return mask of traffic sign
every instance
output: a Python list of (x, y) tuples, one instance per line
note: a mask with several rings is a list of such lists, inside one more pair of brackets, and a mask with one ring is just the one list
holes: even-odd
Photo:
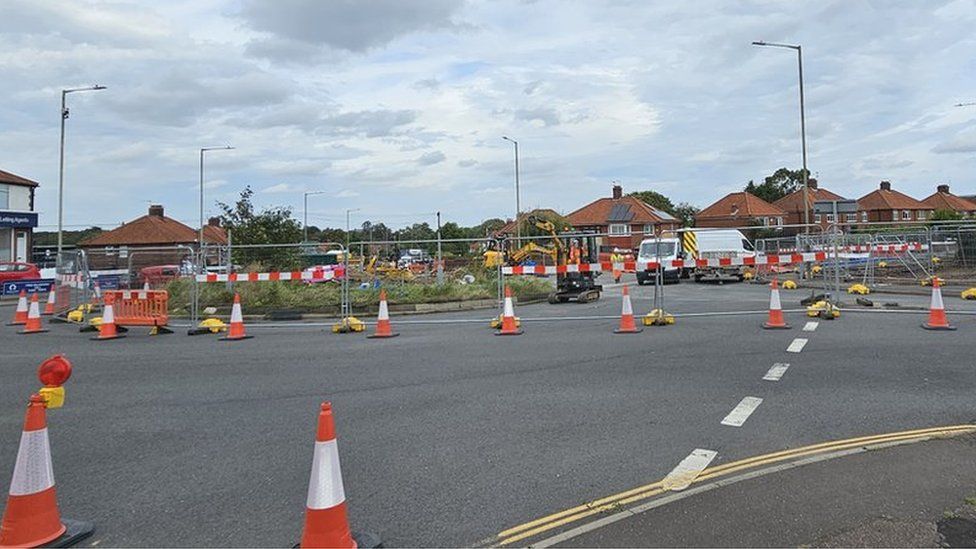
[(23, 290), (29, 294), (34, 293), (43, 294), (50, 291), (54, 283), (54, 279), (35, 279), (33, 280), (19, 280), (3, 282), (0, 288), (0, 295), (17, 295)]

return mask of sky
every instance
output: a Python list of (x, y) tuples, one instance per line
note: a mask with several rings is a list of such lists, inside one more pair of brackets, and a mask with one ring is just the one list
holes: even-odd
[(354, 226), (368, 219), (396, 227), (435, 220), (434, 211), (464, 225), (515, 214), (513, 147), (506, 135), (520, 142), (522, 210), (547, 206), (566, 213), (609, 193), (618, 180), (626, 192), (649, 189), (701, 207), (783, 167), (800, 167), (797, 59), (793, 50), (754, 47), (754, 39), (803, 45), (809, 167), (822, 186), (854, 199), (890, 180), (894, 188), (921, 199), (945, 182), (958, 194), (976, 194), (976, 107), (954, 107), (976, 99), (976, 3), (972, 0), (721, 1), (573, 0), (174, 0), (159, 2), (68, 0), (2, 0), (0, 18), (0, 168), (40, 182), (36, 203), (42, 231), (56, 226), (60, 89), (100, 83), (106, 90), (68, 95), (64, 223), (70, 228), (116, 225), (144, 214), (150, 202), (164, 204), (168, 216), (197, 225), (200, 147), (232, 145), (236, 149), (206, 153), (205, 215), (218, 214), (217, 201), (230, 202), (248, 185), (260, 207), (287, 206), (301, 219), (303, 192), (324, 191), (309, 198), (309, 225), (342, 227), (349, 208)]

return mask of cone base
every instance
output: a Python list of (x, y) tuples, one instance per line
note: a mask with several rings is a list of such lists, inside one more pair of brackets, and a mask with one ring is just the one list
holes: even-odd
[(613, 334), (633, 334), (640, 333), (644, 330), (636, 327), (631, 329), (624, 329), (618, 328), (613, 330)]
[(242, 336), (226, 336), (217, 339), (220, 341), (234, 341), (251, 339), (255, 337), (251, 335), (244, 335)]
[(21, 330), (17, 332), (18, 334), (25, 335), (40, 333), (45, 333), (50, 331), (51, 330), (41, 328), (43, 329), (31, 330)]
[[(356, 545), (357, 549), (374, 549), (382, 547), (382, 541), (378, 534), (370, 532), (362, 532), (352, 531), (351, 535)], [(297, 543), (292, 546), (292, 549), (297, 549), (301, 547), (301, 543)]]
[(924, 329), (932, 331), (952, 331), (956, 330), (956, 326), (947, 325), (941, 326), (943, 325), (933, 325), (926, 323), (924, 323), (920, 326)]
[(66, 528), (65, 532), (55, 539), (44, 544), (47, 547), (56, 547), (56, 548), (72, 546), (89, 537), (94, 533), (95, 528), (94, 523), (87, 521), (81, 521), (69, 519), (62, 519), (62, 523)]
[(89, 339), (94, 341), (111, 340), (123, 338), (127, 336), (124, 334), (118, 333), (111, 336), (101, 336), (101, 335), (90, 338)]
[(777, 325), (766, 323), (765, 322), (762, 326), (763, 329), (780, 329), (784, 330), (787, 329), (791, 329), (791, 326), (788, 324)]
[(371, 339), (386, 338), (391, 338), (396, 337), (400, 335), (399, 333), (392, 333), (388, 334), (372, 334), (367, 336), (367, 338)]
[(503, 331), (495, 332), (494, 335), (499, 336), (510, 336), (521, 335), (525, 332), (521, 329), (518, 329), (514, 331)]

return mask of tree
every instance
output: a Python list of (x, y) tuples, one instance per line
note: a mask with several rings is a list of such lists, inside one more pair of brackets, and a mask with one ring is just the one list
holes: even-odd
[(675, 206), (669, 198), (662, 194), (651, 190), (644, 191), (637, 191), (628, 193), (628, 196), (633, 196), (656, 208), (672, 215), (676, 215)]
[(686, 202), (683, 202), (676, 205), (672, 214), (681, 221), (683, 227), (691, 227), (694, 225), (695, 217), (701, 209)]
[[(256, 212), (252, 202), (253, 190), (248, 186), (242, 191), (236, 203), (232, 205), (218, 202), (218, 206), (222, 211), (220, 218), (222, 226), (231, 232), (234, 245), (267, 244), (292, 244), (300, 241), (302, 237), (301, 225), (292, 216), (291, 209), (286, 207), (272, 207)], [(289, 270), (299, 267), (301, 263), (299, 251), (297, 247), (287, 248), (281, 247), (260, 249), (234, 249), (234, 261), (246, 266), (255, 263), (264, 268), (282, 270)]]
[(945, 221), (962, 220), (964, 217), (962, 213), (953, 210), (939, 209), (940, 210), (935, 210), (929, 220), (936, 221)]
[[(803, 184), (803, 169), (793, 170), (784, 167), (776, 170), (772, 175), (765, 177), (762, 184), (756, 185), (751, 179), (744, 190), (749, 193), (771, 203), (801, 188)], [(809, 178), (809, 170), (807, 173)]]

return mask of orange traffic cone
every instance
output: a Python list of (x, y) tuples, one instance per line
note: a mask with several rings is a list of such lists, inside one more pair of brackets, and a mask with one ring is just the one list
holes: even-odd
[(939, 280), (936, 276), (933, 280), (933, 287), (931, 300), (930, 311), (928, 322), (921, 324), (923, 328), (929, 330), (955, 330), (956, 328), (949, 324), (945, 311), (940, 286)]
[(63, 547), (89, 536), (93, 530), (93, 524), (74, 521), (62, 521), (58, 509), (46, 419), (45, 399), (40, 394), (33, 394), (30, 398), (6, 506), (0, 527), (0, 547), (33, 547), (48, 545)]
[(389, 316), (387, 300), (385, 290), (381, 289), (378, 316), (374, 334), (366, 337), (371, 338), (386, 338), (395, 337), (400, 334), (392, 332)]
[(228, 333), (225, 337), (219, 338), (222, 341), (233, 341), (253, 338), (253, 336), (249, 336), (245, 334), (245, 330), (239, 294), (235, 293), (234, 300)]
[(628, 286), (623, 285), (622, 310), (619, 327), (613, 331), (618, 334), (627, 333), (639, 333), (643, 331), (637, 327), (635, 320), (630, 296)]
[(8, 326), (23, 325), (27, 323), (28, 309), (28, 304), (25, 290), (21, 290), (15, 312), (12, 322), (8, 323)]
[(28, 334), (49, 332), (49, 330), (43, 328), (41, 321), (39, 303), (37, 294), (35, 292), (31, 298), (28, 315), (28, 318), (23, 330), (17, 332), (20, 334)]
[(511, 290), (507, 285), (505, 288), (505, 296), (501, 330), (495, 333), (495, 335), (520, 335), (524, 333), (518, 326), (515, 316)]
[(99, 334), (91, 339), (94, 340), (108, 340), (126, 337), (118, 329), (115, 323), (113, 302), (114, 298), (112, 294), (108, 294), (105, 299), (104, 310), (102, 318), (102, 322), (99, 328)]
[(300, 547), (335, 548), (378, 547), (381, 542), (375, 535), (352, 533), (349, 526), (333, 416), (330, 402), (323, 402), (319, 413), (310, 480), (307, 495), (305, 518)]
[(92, 304), (99, 304), (102, 299), (102, 294), (99, 282), (96, 279), (94, 282), (94, 296), (92, 300)]
[(44, 310), (42, 314), (46, 316), (50, 316), (55, 314), (56, 299), (56, 295), (55, 286), (52, 284), (46, 303)]
[(765, 329), (787, 329), (791, 328), (785, 321), (781, 305), (777, 279), (773, 278), (771, 286), (771, 293), (770, 300), (768, 321), (761, 326)]

